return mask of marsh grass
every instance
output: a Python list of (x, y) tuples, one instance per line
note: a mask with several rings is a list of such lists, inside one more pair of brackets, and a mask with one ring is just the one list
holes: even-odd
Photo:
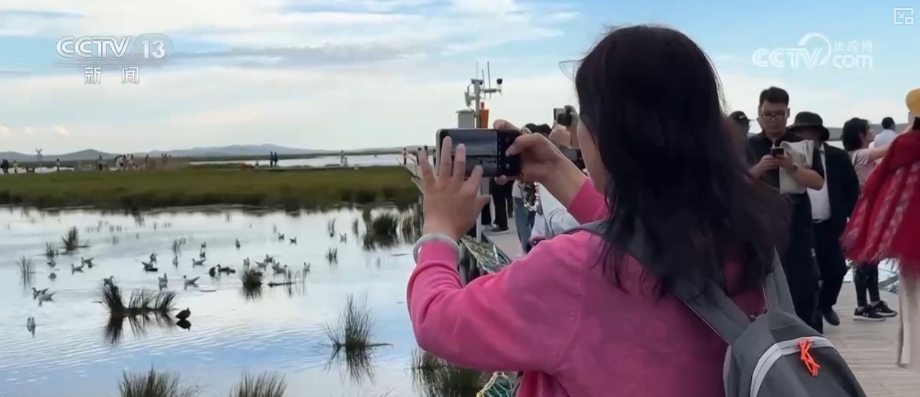
[(362, 236), (363, 247), (367, 250), (392, 247), (400, 243), (399, 234), (399, 215), (391, 211), (383, 211), (375, 214), (371, 214), (369, 220), (365, 220), (365, 232)]
[(108, 310), (111, 316), (116, 317), (128, 317), (148, 315), (167, 315), (173, 310), (176, 296), (176, 292), (170, 291), (133, 290), (127, 302), (124, 301), (121, 291), (114, 283), (107, 283), (102, 286), (101, 294), (102, 298), (101, 302)]
[(260, 287), (263, 283), (263, 273), (260, 272), (254, 269), (249, 269), (241, 272), (240, 278), (244, 287), (249, 287), (251, 288), (256, 287)]
[(253, 300), (261, 298), (262, 292), (263, 279), (264, 275), (255, 269), (249, 269), (241, 272), (240, 277), (242, 284), (242, 295), (248, 300)]
[(415, 384), (421, 393), (427, 397), (464, 397), (475, 396), (487, 383), (490, 375), (480, 371), (457, 367), (431, 354), (420, 349), (416, 349), (412, 356), (412, 371)]
[(137, 210), (170, 207), (187, 207), (226, 204), (292, 209), (298, 208), (309, 209), (331, 208), (345, 205), (400, 204), (417, 202), (420, 193), (403, 167), (364, 167), (360, 168), (286, 170), (282, 171), (196, 168), (125, 173), (121, 172), (77, 172), (13, 175), (0, 181), (0, 204), (10, 204), (41, 208), (87, 206), (103, 209)]
[(346, 354), (357, 352), (362, 352), (375, 347), (386, 346), (389, 344), (373, 342), (375, 322), (366, 304), (358, 304), (353, 295), (348, 295), (344, 311), (340, 317), (337, 330), (326, 325), (326, 333), (335, 350), (342, 350)]
[(415, 241), (421, 236), (422, 220), (421, 212), (419, 208), (412, 208), (401, 215), (399, 223), (399, 231), (400, 235), (404, 241)]
[(121, 380), (119, 383), (119, 391), (120, 397), (197, 397), (200, 393), (199, 388), (185, 387), (180, 384), (180, 378), (178, 374), (162, 371), (157, 371), (152, 368), (148, 371), (143, 373), (136, 373), (124, 372)]
[(21, 284), (25, 287), (31, 286), (33, 280), (34, 270), (34, 261), (30, 258), (23, 256), (16, 262), (19, 270)]
[(44, 254), (46, 258), (50, 260), (54, 258), (57, 254), (57, 250), (53, 243), (49, 242), (46, 242), (45, 247), (45, 252)]
[(229, 397), (284, 397), (287, 386), (284, 376), (268, 373), (264, 373), (258, 375), (244, 374), (240, 382), (230, 390)]
[(182, 239), (177, 239), (173, 240), (171, 248), (172, 252), (174, 256), (178, 256), (180, 254), (182, 246), (188, 241), (184, 238), (180, 238)]
[(63, 244), (64, 251), (69, 253), (76, 251), (80, 246), (79, 230), (75, 227), (71, 227), (65, 236), (61, 237)]

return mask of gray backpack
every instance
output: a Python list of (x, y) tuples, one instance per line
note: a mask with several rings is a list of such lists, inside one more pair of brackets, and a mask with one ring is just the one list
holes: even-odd
[[(729, 345), (724, 359), (723, 376), (726, 397), (862, 397), (866, 396), (851, 370), (832, 343), (799, 319), (796, 315), (782, 268), (777, 255), (774, 260), (774, 270), (767, 279), (764, 288), (768, 311), (756, 318), (748, 317), (713, 281), (708, 299), (701, 298), (697, 289), (687, 283), (677, 283), (673, 292), (683, 302)], [(647, 259), (641, 237), (636, 237), (625, 250), (641, 263)], [(567, 232), (582, 230), (600, 235), (606, 224), (594, 221)]]

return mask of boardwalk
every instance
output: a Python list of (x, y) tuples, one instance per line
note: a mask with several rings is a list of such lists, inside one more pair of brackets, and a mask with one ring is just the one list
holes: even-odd
[[(847, 361), (860, 381), (867, 395), (871, 397), (920, 397), (920, 370), (909, 370), (898, 367), (895, 363), (898, 328), (898, 319), (894, 318), (881, 322), (853, 321), (852, 314), (855, 309), (855, 293), (853, 284), (848, 282), (844, 284), (836, 309), (841, 318), (840, 327), (825, 325), (825, 334), (835, 345)], [(514, 222), (509, 222), (509, 231), (496, 234), (486, 232), (486, 237), (501, 250), (513, 259), (523, 254), (514, 227)], [(883, 292), (882, 299), (887, 301), (892, 308), (898, 308), (898, 299), (896, 295)], [(408, 166), (410, 172), (414, 171), (414, 166)]]

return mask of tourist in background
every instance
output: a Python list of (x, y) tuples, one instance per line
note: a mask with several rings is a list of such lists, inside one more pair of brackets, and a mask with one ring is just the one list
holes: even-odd
[(508, 208), (507, 202), (511, 199), (511, 192), (512, 184), (500, 184), (490, 177), (489, 182), (489, 193), (492, 200), (494, 215), (493, 219), (494, 223), (490, 231), (496, 233), (503, 233), (509, 230), (508, 224), (509, 218), (507, 210)]
[[(534, 218), (529, 241), (529, 245), (535, 245), (541, 241), (552, 238), (555, 236), (579, 225), (578, 221), (567, 211), (566, 206), (553, 196), (551, 192), (541, 185), (535, 185), (536, 195), (540, 197), (540, 204)], [(550, 141), (560, 147), (577, 147), (577, 134), (561, 124), (556, 123), (546, 135)], [(569, 107), (569, 111), (574, 120), (572, 129), (576, 129), (578, 114), (573, 107)]]
[[(870, 263), (886, 259), (891, 260), (898, 269), (899, 275), (900, 331), (898, 337), (898, 365), (905, 366), (915, 364), (920, 356), (920, 338), (917, 334), (920, 323), (920, 235), (920, 118), (913, 118), (909, 123), (906, 130), (893, 141), (886, 154), (865, 181), (860, 199), (844, 233), (843, 243), (846, 256), (855, 262)], [(908, 93), (906, 103), (911, 115), (920, 115), (920, 87)]]
[[(842, 130), (842, 142), (855, 168), (861, 189), (876, 166), (878, 160), (882, 159), (888, 150), (889, 146), (869, 148), (874, 138), (869, 121), (857, 118), (853, 118), (845, 123)], [(861, 261), (854, 263), (854, 286), (856, 290), (857, 306), (854, 313), (854, 319), (876, 321), (897, 315), (880, 297), (879, 285), (878, 261)]]
[(817, 142), (820, 157), (813, 160), (820, 163), (825, 172), (825, 183), (821, 189), (807, 189), (810, 200), (814, 225), (814, 256), (820, 271), (821, 283), (818, 304), (819, 313), (827, 323), (837, 327), (840, 323), (839, 315), (832, 309), (837, 301), (848, 268), (840, 244), (840, 240), (849, 217), (852, 213), (859, 196), (860, 182), (847, 153), (843, 150), (828, 144), (830, 134), (827, 128), (823, 126), (823, 119), (817, 114), (810, 112), (800, 112), (796, 116), (793, 124), (787, 129), (804, 139)]
[(885, 117), (882, 121), (881, 125), (883, 130), (875, 137), (874, 144), (875, 147), (885, 147), (890, 145), (898, 135), (894, 130), (897, 127), (892, 117)]
[[(784, 150), (782, 155), (775, 155), (774, 150), (802, 142), (802, 138), (787, 132), (790, 99), (788, 92), (778, 87), (770, 87), (761, 92), (758, 107), (758, 121), (763, 131), (750, 137), (748, 141), (756, 163), (750, 170), (753, 177), (777, 189), (791, 201), (793, 206), (786, 249), (781, 253), (782, 263), (798, 316), (820, 333), (824, 325), (818, 314), (819, 271), (812, 254), (814, 246), (812, 211), (806, 188), (819, 190), (824, 186), (822, 163), (806, 160), (819, 158), (817, 145), (808, 153), (791, 153)], [(782, 178), (791, 179), (796, 186), (785, 186), (780, 183)], [(796, 162), (795, 157), (807, 159)]]
[(729, 115), (729, 119), (733, 121), (737, 127), (737, 132), (746, 138), (750, 131), (750, 124), (751, 122), (744, 112), (740, 111), (734, 111)]
[[(707, 287), (717, 282), (748, 316), (765, 311), (763, 288), (765, 276), (771, 273), (775, 249), (772, 236), (786, 228), (785, 203), (774, 190), (755, 182), (720, 131), (723, 118), (719, 82), (708, 56), (686, 35), (668, 28), (641, 25), (612, 30), (585, 56), (574, 77), (582, 114), (575, 130), (588, 172), (587, 176), (561, 153), (558, 147), (540, 134), (522, 134), (508, 151), (521, 156), (523, 179), (543, 185), (581, 223), (602, 220), (607, 231), (601, 237), (581, 230), (546, 240), (496, 274), (485, 275), (464, 287), (456, 272), (460, 251), (456, 241), (471, 227), (488, 198), (477, 196), (482, 169), (477, 166), (469, 178), (464, 178), (465, 148), (458, 146), (455, 166), (449, 154), (450, 140), (445, 139), (437, 177), (427, 159), (421, 159), (424, 230), (414, 249), (417, 265), (408, 282), (407, 305), (419, 348), (459, 366), (487, 371), (524, 371), (517, 397), (658, 397), (663, 396), (710, 397), (724, 394), (723, 367), (727, 343), (671, 292), (676, 282), (686, 282), (706, 296)], [(625, 248), (640, 230), (644, 240), (655, 243), (647, 252), (650, 262), (640, 263)], [(515, 128), (500, 119), (495, 128)]]

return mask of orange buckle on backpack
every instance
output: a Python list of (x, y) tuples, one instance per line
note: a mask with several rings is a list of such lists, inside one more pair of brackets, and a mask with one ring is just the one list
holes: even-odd
[(800, 358), (805, 365), (806, 368), (813, 377), (817, 376), (820, 365), (817, 364), (814, 359), (810, 353), (810, 349), (812, 345), (812, 341), (808, 339), (801, 339), (798, 343), (800, 350)]

